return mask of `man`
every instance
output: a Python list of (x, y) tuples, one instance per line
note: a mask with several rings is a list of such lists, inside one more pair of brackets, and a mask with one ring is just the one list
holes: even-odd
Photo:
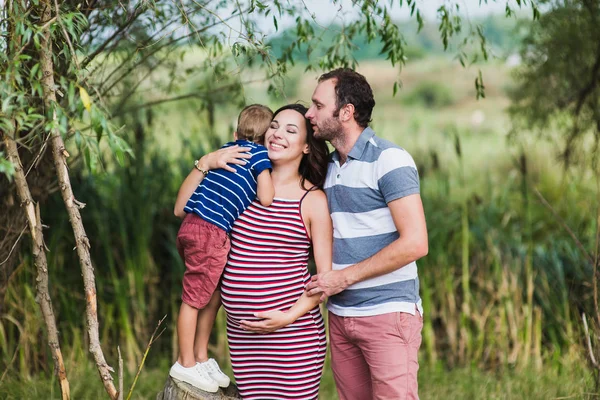
[(312, 104), (306, 116), (314, 127), (316, 137), (328, 140), (336, 150), (330, 160), (325, 187), (334, 230), (333, 270), (314, 276), (306, 289), (309, 295), (321, 294), (321, 300), (328, 296), (329, 326), (333, 372), (340, 400), (391, 399), (418, 399), (418, 350), (421, 342), (422, 312), (416, 261), (428, 253), (427, 229), (419, 190), (418, 173), (412, 157), (403, 149), (376, 136), (373, 130), (368, 126), (375, 103), (372, 90), (364, 77), (351, 69), (337, 69), (321, 76), (312, 97)]

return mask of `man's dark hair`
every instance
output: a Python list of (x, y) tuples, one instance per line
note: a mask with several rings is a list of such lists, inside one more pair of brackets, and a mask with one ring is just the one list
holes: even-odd
[(371, 121), (371, 116), (375, 103), (372, 90), (365, 77), (352, 69), (346, 68), (339, 68), (324, 74), (319, 78), (319, 82), (321, 82), (332, 79), (336, 81), (335, 85), (336, 99), (336, 110), (333, 117), (337, 117), (341, 108), (348, 103), (354, 105), (354, 117), (359, 126), (366, 128)]

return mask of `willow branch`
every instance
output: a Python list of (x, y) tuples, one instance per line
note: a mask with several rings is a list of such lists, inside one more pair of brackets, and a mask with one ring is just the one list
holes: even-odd
[(98, 55), (103, 52), (108, 45), (118, 36), (122, 34), (145, 10), (143, 6), (144, 2), (140, 2), (136, 7), (131, 15), (127, 19), (123, 25), (121, 26), (107, 39), (92, 53), (86, 57), (82, 63), (82, 68), (85, 69), (88, 64)]
[(195, 98), (198, 99), (208, 99), (216, 92), (240, 85), (250, 84), (256, 82), (262, 82), (270, 78), (269, 77), (265, 78), (251, 80), (239, 83), (234, 83), (215, 88), (211, 88), (211, 92), (202, 92), (190, 93), (178, 96), (161, 99), (141, 104), (137, 106), (128, 108), (120, 108), (110, 116), (113, 118), (143, 109), (150, 108), (163, 104), (168, 103)]
[[(109, 81), (116, 73), (127, 65), (129, 61), (137, 55), (137, 51), (131, 51), (127, 58), (114, 69), (103, 81), (111, 84), (108, 89), (99, 88), (104, 90), (102, 92), (104, 95), (140, 65), (142, 64), (152, 56), (164, 48), (176, 44), (181, 41), (189, 38), (193, 36), (204, 32), (222, 23), (219, 21), (202, 28), (191, 32), (187, 34), (176, 38), (172, 38), (165, 43), (158, 45), (155, 44), (152, 50), (138, 61), (132, 65), (131, 65), (113, 82)], [(223, 20), (227, 21), (233, 18), (237, 17), (237, 15), (233, 15)], [(144, 47), (148, 47), (147, 43)]]

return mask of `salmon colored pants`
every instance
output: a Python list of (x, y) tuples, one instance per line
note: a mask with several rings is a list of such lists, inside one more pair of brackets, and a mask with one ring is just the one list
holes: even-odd
[(228, 235), (224, 230), (192, 213), (188, 213), (184, 219), (178, 233), (176, 245), (180, 255), (184, 261), (186, 268), (183, 278), (182, 301), (192, 307), (198, 309), (203, 309), (209, 302), (218, 285), (225, 266), (230, 248), (230, 240)]
[(421, 333), (423, 322), (422, 316), (416, 310), (415, 315), (397, 312), (367, 317), (341, 317), (329, 312), (329, 328), (332, 368), (340, 400), (366, 400), (370, 399), (389, 400), (418, 399), (418, 385), (417, 381), (418, 363), (418, 351), (422, 340)]

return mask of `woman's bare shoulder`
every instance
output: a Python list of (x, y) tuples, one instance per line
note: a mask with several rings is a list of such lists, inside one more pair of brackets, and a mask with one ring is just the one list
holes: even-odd
[(310, 207), (312, 209), (323, 207), (327, 209), (328, 205), (327, 204), (327, 200), (325, 192), (321, 188), (316, 188), (309, 191), (306, 195), (304, 200)]

